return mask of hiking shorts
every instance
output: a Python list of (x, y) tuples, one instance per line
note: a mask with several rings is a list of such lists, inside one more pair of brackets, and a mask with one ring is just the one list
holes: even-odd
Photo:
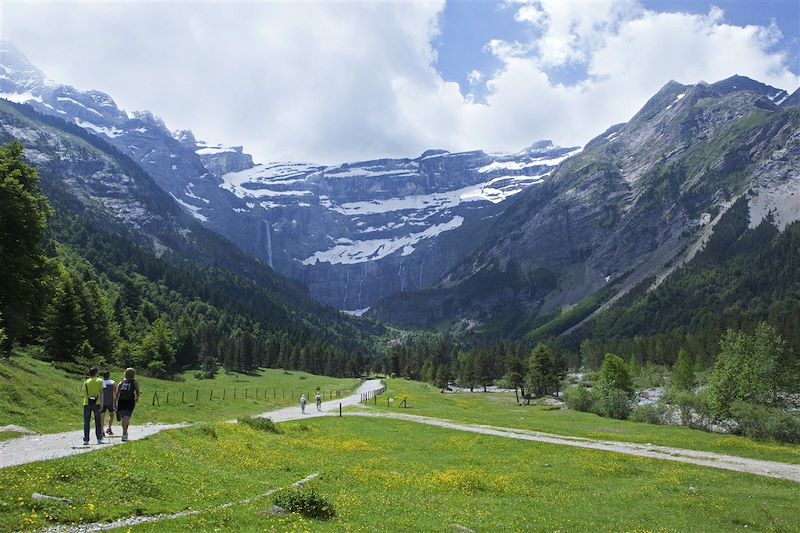
[(101, 409), (101, 413), (111, 412), (113, 413), (114, 412), (114, 408), (113, 404), (105, 404)]
[(125, 401), (119, 400), (117, 408), (117, 418), (119, 419), (126, 416), (131, 417), (135, 407), (135, 402), (131, 401)]

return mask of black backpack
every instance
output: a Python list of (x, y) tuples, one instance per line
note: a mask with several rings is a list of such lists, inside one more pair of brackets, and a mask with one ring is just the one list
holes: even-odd
[(127, 401), (134, 398), (134, 387), (135, 381), (123, 380), (119, 386), (119, 400)]

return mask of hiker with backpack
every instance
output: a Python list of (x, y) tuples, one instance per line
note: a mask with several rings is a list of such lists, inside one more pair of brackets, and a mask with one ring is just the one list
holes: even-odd
[(84, 446), (89, 444), (89, 434), (91, 418), (94, 414), (95, 424), (95, 432), (98, 444), (103, 444), (103, 438), (102, 423), (100, 414), (103, 403), (102, 390), (103, 386), (103, 382), (97, 375), (99, 370), (95, 367), (91, 367), (89, 374), (89, 378), (83, 383), (83, 388), (84, 437), (83, 442)]
[(132, 368), (127, 368), (124, 374), (124, 378), (119, 384), (116, 389), (115, 404), (117, 415), (117, 419), (121, 421), (122, 427), (122, 442), (128, 441), (128, 430), (130, 418), (134, 410), (136, 403), (140, 396), (140, 391), (138, 383), (135, 379), (135, 370)]
[(301, 413), (305, 415), (306, 398), (304, 394), (302, 394), (300, 399)]
[(322, 401), (321, 396), (319, 392), (317, 392), (315, 397), (316, 407), (317, 411), (319, 412), (322, 410), (321, 405), (322, 405)]
[(104, 418), (108, 412), (108, 427), (105, 433), (110, 436), (113, 435), (112, 427), (114, 415), (114, 405), (115, 385), (116, 385), (115, 381), (110, 379), (110, 371), (106, 369), (103, 373), (102, 406), (100, 412), (100, 423), (102, 428), (104, 424)]

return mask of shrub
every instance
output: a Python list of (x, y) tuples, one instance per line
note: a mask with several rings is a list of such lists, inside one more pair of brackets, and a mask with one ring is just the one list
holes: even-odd
[(607, 396), (613, 391), (621, 391), (628, 398), (632, 398), (634, 394), (633, 382), (625, 362), (615, 354), (607, 353), (603, 361), (595, 384), (601, 396)]
[(672, 413), (669, 407), (662, 403), (654, 403), (650, 404), (638, 405), (631, 410), (630, 419), (636, 422), (662, 425), (670, 423)]
[(254, 417), (238, 417), (238, 422), (259, 431), (267, 432), (281, 435), (282, 431), (278, 426), (278, 425), (268, 418)]
[(800, 443), (800, 417), (777, 408), (750, 404), (738, 401), (733, 403), (730, 409), (732, 417), (738, 425), (736, 432), (745, 436), (758, 439), (772, 439), (783, 442), (792, 443)]
[(296, 488), (291, 488), (278, 492), (273, 498), (273, 503), (291, 512), (295, 512), (307, 517), (326, 520), (335, 516), (335, 511), (332, 503), (312, 489)]
[(669, 375), (669, 370), (665, 367), (648, 362), (645, 366), (641, 368), (636, 376), (633, 380), (633, 383), (636, 388), (640, 389), (661, 387), (665, 384), (667, 375)]
[(565, 400), (568, 407), (576, 411), (588, 412), (592, 411), (593, 406), (595, 402), (595, 398), (593, 392), (584, 387), (579, 386), (568, 388), (565, 392)]
[(627, 419), (631, 411), (631, 403), (630, 396), (625, 390), (616, 389), (607, 392), (599, 398), (596, 406), (599, 410), (598, 414), (605, 416), (622, 420)]
[(703, 400), (696, 394), (686, 390), (673, 389), (668, 395), (667, 401), (678, 409), (681, 424), (685, 426), (693, 426), (693, 413), (696, 412), (700, 413), (704, 411), (701, 404)]
[(216, 440), (218, 437), (216, 430), (213, 426), (205, 425), (201, 425), (200, 427), (200, 431), (205, 435), (212, 439)]

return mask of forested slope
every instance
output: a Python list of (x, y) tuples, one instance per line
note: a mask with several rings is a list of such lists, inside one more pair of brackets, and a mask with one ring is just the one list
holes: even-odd
[[(281, 366), (337, 375), (357, 372), (371, 346), (372, 334), (382, 332), (376, 324), (347, 317), (310, 299), (303, 287), (278, 275), (253, 258), (247, 257), (223, 238), (207, 230), (183, 212), (167, 194), (160, 190), (142, 169), (104, 141), (56, 118), (42, 116), (26, 106), (0, 102), (0, 141), (23, 140), (24, 158), (38, 169), (51, 210), (39, 204), (38, 177), (29, 175), (24, 186), (16, 182), (28, 171), (20, 161), (23, 149), (18, 146), (3, 150), (4, 162), (17, 170), (3, 173), (4, 184), (11, 190), (24, 189), (22, 197), (4, 197), (6, 240), (9, 244), (27, 223), (19, 218), (24, 212), (36, 212), (49, 222), (46, 233), (33, 231), (26, 250), (12, 250), (12, 245), (0, 248), (5, 264), (12, 264), (9, 258), (30, 254), (38, 269), (25, 273), (23, 264), (0, 296), (6, 351), (13, 342), (43, 346), (42, 357), (69, 362), (107, 359), (148, 368), (155, 375), (170, 373), (205, 362), (246, 371), (255, 366)], [(9, 203), (17, 200), (22, 202), (15, 211)], [(27, 288), (14, 296), (24, 279)]]

